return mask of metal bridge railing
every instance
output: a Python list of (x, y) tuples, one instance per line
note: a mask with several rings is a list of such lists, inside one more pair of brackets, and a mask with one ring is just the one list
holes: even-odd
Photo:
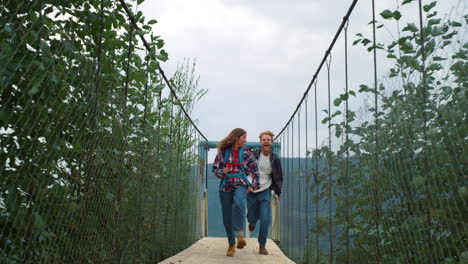
[(198, 155), (198, 142), (206, 140), (189, 115), (200, 94), (197, 77), (190, 75), (193, 66), (188, 62), (181, 65), (175, 75), (169, 79), (159, 65), (168, 59), (162, 38), (153, 35), (151, 25), (157, 21), (146, 21), (137, 7), (122, 1), (93, 0), (89, 1), (7, 1), (0, 2), (0, 263), (144, 263), (162, 260), (185, 248), (204, 235), (202, 205), (206, 200), (202, 196), (205, 181), (206, 157)]
[[(468, 160), (466, 145), (467, 81), (467, 1), (453, 1), (452, 12), (443, 18), (439, 13), (439, 2), (405, 0), (379, 4), (386, 7), (378, 12), (373, 1), (353, 1), (324, 57), (293, 114), (276, 138), (281, 144), (282, 163), (285, 174), (280, 210), (280, 246), (287, 255), (297, 263), (463, 263), (468, 260), (467, 227), (467, 186), (466, 175)], [(357, 18), (352, 15), (353, 10), (365, 8), (369, 11), (369, 33), (363, 33)]]

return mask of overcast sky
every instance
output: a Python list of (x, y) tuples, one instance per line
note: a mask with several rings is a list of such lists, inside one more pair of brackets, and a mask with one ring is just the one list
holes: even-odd
[[(207, 89), (208, 93), (195, 107), (191, 117), (197, 120), (201, 131), (211, 140), (220, 140), (236, 127), (244, 128), (248, 133), (248, 141), (257, 141), (257, 135), (264, 130), (271, 130), (276, 134), (282, 129), (299, 102), (352, 1), (348, 0), (299, 0), (293, 1), (263, 0), (147, 0), (137, 9), (142, 10), (147, 20), (155, 18), (158, 22), (154, 27), (154, 32), (165, 40), (165, 48), (169, 55), (169, 61), (161, 65), (170, 77), (178, 64), (185, 58), (196, 58), (197, 62), (196, 70), (200, 77), (200, 88)], [(372, 67), (372, 56), (361, 47), (350, 47), (349, 72), (351, 89), (363, 83), (371, 84), (373, 76)], [(369, 34), (372, 27), (366, 24), (371, 20), (371, 0), (360, 0), (351, 17), (349, 27), (349, 42), (353, 41), (357, 32)], [(341, 92), (344, 87), (343, 52), (343, 39), (341, 36), (332, 54), (332, 97)], [(319, 110), (327, 107), (326, 69), (324, 66), (319, 78)], [(455, 0), (439, 0), (439, 13), (444, 14), (449, 12), (452, 6), (467, 8), (465, 1)], [(387, 8), (393, 10), (396, 6), (396, 0), (378, 0), (376, 8), (378, 13)], [(416, 10), (410, 6), (405, 6), (403, 16), (413, 19), (417, 16)], [(377, 37), (381, 39), (389, 38), (389, 34), (381, 30)], [(326, 127), (322, 125), (320, 136), (322, 141), (326, 135)], [(384, 71), (384, 63), (379, 63), (380, 70)], [(310, 97), (309, 110), (314, 106)], [(423, 4), (430, 3), (425, 0)]]

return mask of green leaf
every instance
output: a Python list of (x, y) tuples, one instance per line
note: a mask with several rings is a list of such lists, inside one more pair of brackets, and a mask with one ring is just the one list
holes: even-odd
[(401, 63), (416, 70), (419, 70), (419, 63), (417, 59), (413, 56), (402, 56), (402, 58), (400, 60)]
[(430, 19), (428, 22), (428, 26), (430, 26), (435, 25), (440, 23), (441, 19), (439, 18), (437, 19)]
[(402, 6), (403, 5), (413, 2), (415, 0), (405, 0), (402, 2)]
[(165, 88), (166, 85), (164, 84), (160, 84), (156, 86), (155, 85), (155, 90), (158, 91), (159, 91)]
[(432, 12), (431, 14), (427, 15), (427, 19), (429, 19), (429, 18), (437, 16), (438, 12), (437, 14), (437, 11)]
[(441, 64), (437, 63), (432, 63), (427, 69), (427, 70), (432, 71), (437, 71), (443, 69), (443, 66)]
[(164, 51), (166, 50), (161, 50), (159, 55), (156, 56), (159, 60), (163, 61), (167, 61), (168, 59), (168, 54)]
[(370, 91), (369, 87), (366, 85), (360, 85), (359, 93), (360, 92), (361, 93), (362, 92), (366, 92)]
[(438, 36), (443, 35), (445, 33), (443, 27), (435, 26), (433, 27), (432, 27), (431, 31), (431, 35), (435, 37)]
[(428, 15), (427, 18), (428, 19), (429, 19), (436, 16), (438, 13), (439, 12), (435, 11), (434, 12)]
[(159, 62), (156, 60), (151, 60), (150, 65), (150, 67), (157, 69), (159, 68)]
[(137, 71), (133, 72), (133, 79), (139, 82), (144, 82), (146, 79), (146, 75), (144, 71)]
[(390, 19), (394, 16), (393, 12), (387, 9), (380, 13), (380, 15), (385, 19)]
[(323, 123), (321, 124), (326, 124), (330, 119), (331, 118), (328, 117), (324, 118), (321, 122)]
[(448, 58), (444, 58), (439, 56), (436, 56), (432, 59), (435, 61), (442, 61), (447, 59)]
[(336, 110), (336, 112), (332, 114), (331, 118), (333, 118), (341, 114), (342, 114), (342, 112), (338, 110), (337, 112)]
[(452, 57), (452, 59), (456, 59), (467, 60), (468, 58), (468, 53), (465, 51), (463, 50), (459, 50), (461, 51), (455, 53)]
[(450, 24), (451, 26), (456, 27), (461, 27), (462, 25), (462, 24), (456, 21), (451, 21)]
[[(384, 49), (382, 45), (383, 44), (379, 44), (375, 46), (376, 49), (380, 49), (383, 50)], [(367, 50), (370, 52), (374, 49), (374, 45), (370, 46)]]
[(446, 35), (442, 36), (442, 39), (450, 39), (456, 35), (457, 33), (457, 31), (454, 31)]
[(77, 142), (76, 142), (71, 146), (73, 146), (73, 150), (78, 153), (83, 153), (84, 150), (83, 149), (81, 145)]
[(442, 47), (443, 48), (448, 45), (452, 43), (452, 42), (453, 41), (447, 40), (443, 42)]
[(106, 196), (106, 197), (109, 201), (113, 201), (115, 199), (115, 195), (111, 193), (107, 193)]
[(45, 225), (45, 221), (44, 221), (43, 217), (36, 212), (33, 213), (34, 219), (34, 228), (35, 226), (36, 230), (38, 230), (42, 229)]
[(400, 12), (397, 10), (393, 12), (393, 17), (396, 19), (394, 20), (398, 20), (402, 17), (401, 12)]
[(405, 31), (418, 32), (418, 30), (417, 26), (413, 23), (408, 23), (407, 26), (402, 29), (402, 31)]
[(28, 92), (28, 95), (32, 96), (36, 94), (38, 91), (39, 93), (39, 86), (40, 82), (39, 84), (35, 84)]
[(388, 46), (389, 51), (390, 50), (394, 48), (392, 47), (395, 47), (398, 43), (394, 41), (391, 41), (393, 42), (389, 45)]
[(8, 187), (8, 195), (6, 199), (5, 204), (8, 210), (11, 211), (15, 211), (16, 205), (20, 200), (19, 199), (18, 191), (16, 185), (12, 184), (11, 183)]
[(334, 98), (334, 106), (339, 106), (341, 104), (342, 100), (340, 98), (336, 98), (335, 100)]
[(157, 20), (153, 19), (154, 20), (149, 20), (147, 23), (150, 25), (158, 23), (157, 22)]
[(342, 132), (342, 131), (341, 127), (337, 125), (335, 129), (335, 134), (336, 138), (339, 138), (341, 136)]
[[(7, 120), (8, 116), (6, 112), (2, 110), (0, 110), (0, 121), (5, 121)], [(0, 122), (0, 126), (2, 126), (2, 123)]]
[(353, 96), (356, 96), (356, 93), (353, 91), (349, 91), (348, 93)]
[(426, 55), (428, 56), (433, 53), (434, 49), (435, 51), (436, 43), (434, 39), (432, 39), (426, 43)]
[(414, 52), (414, 48), (412, 44), (410, 43), (412, 42), (406, 41), (400, 46), (402, 51), (405, 53), (412, 53)]
[(429, 12), (433, 7), (435, 7), (437, 2), (435, 1), (431, 2), (430, 4), (426, 5), (423, 6), (423, 9), (425, 12)]
[(164, 46), (164, 40), (160, 39), (158, 39), (156, 43), (157, 48), (160, 49)]
[(145, 1), (146, 0), (138, 0), (137, 3), (139, 5)]
[(365, 46), (370, 43), (372, 42), (368, 39), (363, 39), (362, 42), (363, 45)]
[(356, 40), (351, 44), (354, 46), (361, 42), (362, 39), (358, 39)]

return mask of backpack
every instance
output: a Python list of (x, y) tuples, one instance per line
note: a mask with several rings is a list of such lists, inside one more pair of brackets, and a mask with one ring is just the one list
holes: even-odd
[(239, 148), (238, 157), (239, 161), (242, 161), (242, 162), (238, 163), (233, 163), (233, 164), (225, 162), (224, 161), (227, 161), (232, 150), (231, 148), (224, 150), (223, 160), (224, 165), (223, 170), (226, 165), (227, 164), (231, 164), (231, 166), (241, 166), (240, 171), (241, 172), (235, 173), (229, 173), (221, 180), (219, 189), (221, 192), (227, 182), (227, 178), (232, 177), (238, 177), (244, 180), (245, 183), (250, 186), (251, 184), (247, 177), (245, 173), (245, 166), (243, 162), (243, 157), (244, 150), (243, 146), (242, 148)]

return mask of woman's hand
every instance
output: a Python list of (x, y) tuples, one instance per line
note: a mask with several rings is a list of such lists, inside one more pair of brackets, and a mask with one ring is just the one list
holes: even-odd
[(223, 169), (223, 173), (226, 174), (228, 173), (229, 169), (229, 167), (227, 166)]
[(279, 202), (279, 197), (276, 193), (274, 196), (274, 201), (275, 199), (274, 205), (277, 205)]

